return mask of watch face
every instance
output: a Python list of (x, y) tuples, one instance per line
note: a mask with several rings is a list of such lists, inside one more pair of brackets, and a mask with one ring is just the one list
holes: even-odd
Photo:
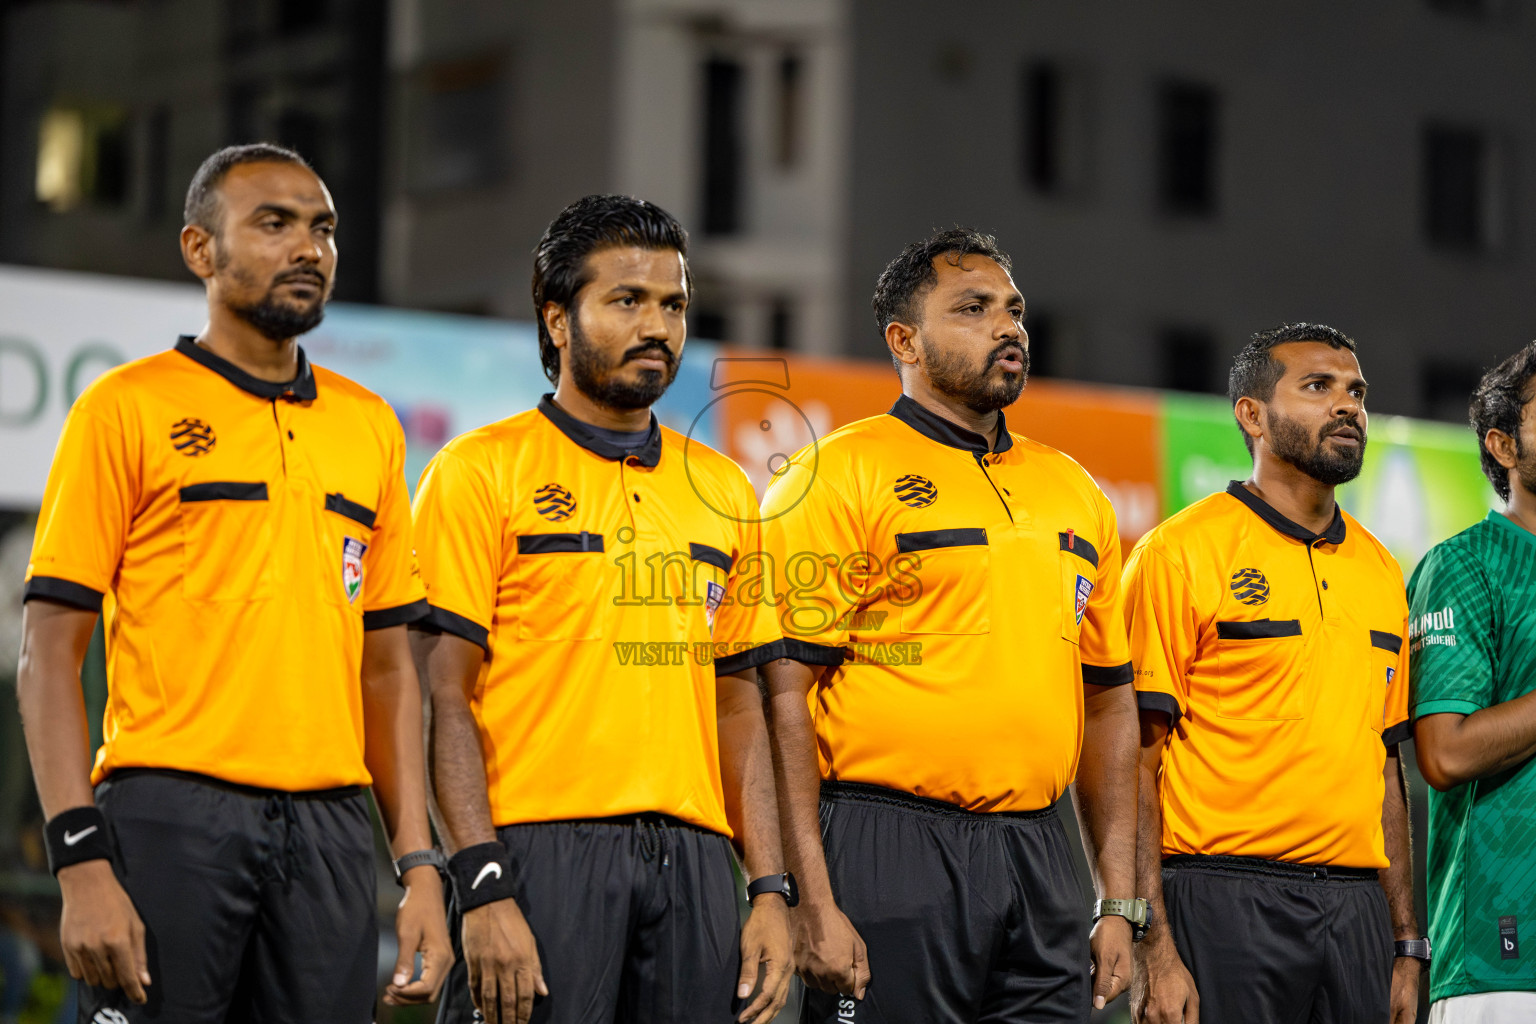
[(799, 899), (797, 882), (794, 876), (791, 872), (786, 871), (783, 876), (784, 880), (784, 888), (787, 905), (793, 907), (797, 906)]

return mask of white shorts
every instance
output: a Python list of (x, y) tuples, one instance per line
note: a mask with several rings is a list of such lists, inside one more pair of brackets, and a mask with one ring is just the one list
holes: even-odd
[(1528, 1024), (1536, 1019), (1536, 992), (1520, 991), (1500, 991), (1464, 995), (1440, 999), (1432, 1003), (1428, 1020), (1430, 1024)]

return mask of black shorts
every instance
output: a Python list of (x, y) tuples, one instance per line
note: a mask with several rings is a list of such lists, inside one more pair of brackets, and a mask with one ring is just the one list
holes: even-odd
[(1389, 1020), (1393, 941), (1386, 898), (1374, 869), (1318, 868), (1246, 858), (1180, 855), (1163, 860), (1164, 902), (1178, 952), (1194, 978), (1203, 1024), (1384, 1024)]
[[(715, 1022), (728, 1024), (742, 1006), (734, 994), (740, 962), (739, 933), (742, 903), (728, 839), (657, 813), (619, 818), (511, 825), (496, 830), (511, 855), (515, 883), (514, 896), (535, 938), (549, 997), (535, 997), (531, 1024)], [(467, 969), (461, 951), (462, 920), (450, 903), (450, 927), (456, 960), (441, 997), (438, 1024), (466, 1024), (479, 1019), (469, 994)]]
[(96, 788), (96, 801), (107, 820), (115, 848), (114, 868), (146, 927), (150, 978), (146, 1006), (133, 1005), (122, 992), (81, 985), (78, 1020), (168, 1024), (221, 1024), (226, 1021), (365, 1024), (373, 1019), (378, 956), (373, 833), (365, 791), (359, 788), (304, 794), (259, 790), (176, 771), (121, 769)]
[(803, 1024), (980, 1022), (1081, 1022), (1089, 1018), (1089, 908), (1085, 906), (1066, 832), (1054, 808), (1029, 813), (977, 813), (875, 786), (824, 783), (820, 813), (833, 894), (868, 946), (871, 981), (862, 1001), (807, 990), (802, 1013)]

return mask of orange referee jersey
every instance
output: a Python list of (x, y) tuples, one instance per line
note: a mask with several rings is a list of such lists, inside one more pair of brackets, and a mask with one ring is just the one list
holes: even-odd
[(1084, 721), (1083, 684), (1117, 685), (1131, 682), (1120, 597), (1120, 551), (1114, 510), (1079, 464), (1053, 449), (1008, 432), (1001, 412), (995, 447), (903, 395), (889, 413), (846, 425), (795, 455), (775, 477), (762, 506), (776, 568), (781, 624), (790, 656), (808, 664), (834, 667), (809, 694), (824, 779), (876, 784), (980, 811), (1033, 811), (1053, 804), (1075, 777)]
[(1407, 606), (1401, 569), (1385, 547), (1341, 509), (1320, 536), (1289, 520), (1236, 481), (1226, 490), (1180, 512), (1142, 538), (1126, 563), (1126, 605), (1139, 705), (1169, 714), (1171, 724), (1159, 782), (1163, 822), (1163, 854), (1235, 855), (1305, 864), (1386, 868), (1381, 822), (1386, 748), (1409, 736)]
[(74, 403), (60, 438), (39, 517), (25, 595), (104, 612), (108, 690), (104, 734), (92, 777), (97, 783), (122, 766), (172, 768), (269, 789), (300, 791), (371, 783), (365, 764), (360, 667), (364, 630), (403, 624), (425, 614), (424, 591), (413, 570), (402, 429), (388, 404), (356, 384), (299, 358), (299, 376), (288, 385), (260, 381), (183, 336), (173, 350), (118, 367), (101, 376)]
[(755, 495), (743, 471), (724, 456), (658, 425), (654, 415), (644, 444), (622, 450), (545, 398), (536, 408), (458, 437), (437, 454), (423, 475), (415, 503), (417, 543), (431, 607), (428, 625), (483, 646), (487, 655), (469, 703), (478, 725), (495, 825), (660, 812), (729, 836), (719, 760), (715, 677), (765, 663), (778, 636), (769, 604), (740, 600), (740, 581), (761, 572)]

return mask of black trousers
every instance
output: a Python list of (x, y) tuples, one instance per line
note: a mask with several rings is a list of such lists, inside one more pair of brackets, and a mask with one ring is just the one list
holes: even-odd
[(365, 792), (357, 788), (314, 794), (289, 794), (243, 787), (184, 773), (129, 768), (116, 772), (96, 789), (96, 801), (107, 820), (116, 851), (113, 867), (147, 928), (148, 1004), (135, 1006), (119, 991), (80, 986), (79, 1022), (175, 1024), (315, 1024), (366, 1024), (373, 1019), (378, 953), (373, 835)]
[(1202, 1024), (1383, 1024), (1389, 1020), (1393, 943), (1388, 906), (1375, 871), (1363, 869), (1323, 869), (1237, 857), (1174, 856), (1164, 860), (1164, 901), (1178, 952), (1195, 980)]
[(872, 978), (863, 1001), (807, 990), (802, 1024), (845, 1024), (850, 1021), (886, 1024), (988, 1024), (1086, 1021), (1090, 1007), (1088, 929), (1089, 919), (1063, 825), (1053, 808), (1022, 814), (968, 812), (948, 804), (872, 786), (828, 783), (823, 786), (821, 817), (833, 894), (867, 944)]
[[(739, 934), (741, 902), (728, 839), (656, 813), (621, 818), (512, 825), (496, 830), (511, 854), (515, 885), (514, 896), (534, 936), (550, 996), (535, 998), (531, 1024), (667, 1024), (671, 1022), (730, 1022), (741, 1007), (734, 994), (740, 962)], [(453, 907), (449, 920), (456, 958), (441, 998), (438, 1024), (466, 1024), (480, 1019), (469, 994), (467, 967), (461, 957), (462, 918)]]

